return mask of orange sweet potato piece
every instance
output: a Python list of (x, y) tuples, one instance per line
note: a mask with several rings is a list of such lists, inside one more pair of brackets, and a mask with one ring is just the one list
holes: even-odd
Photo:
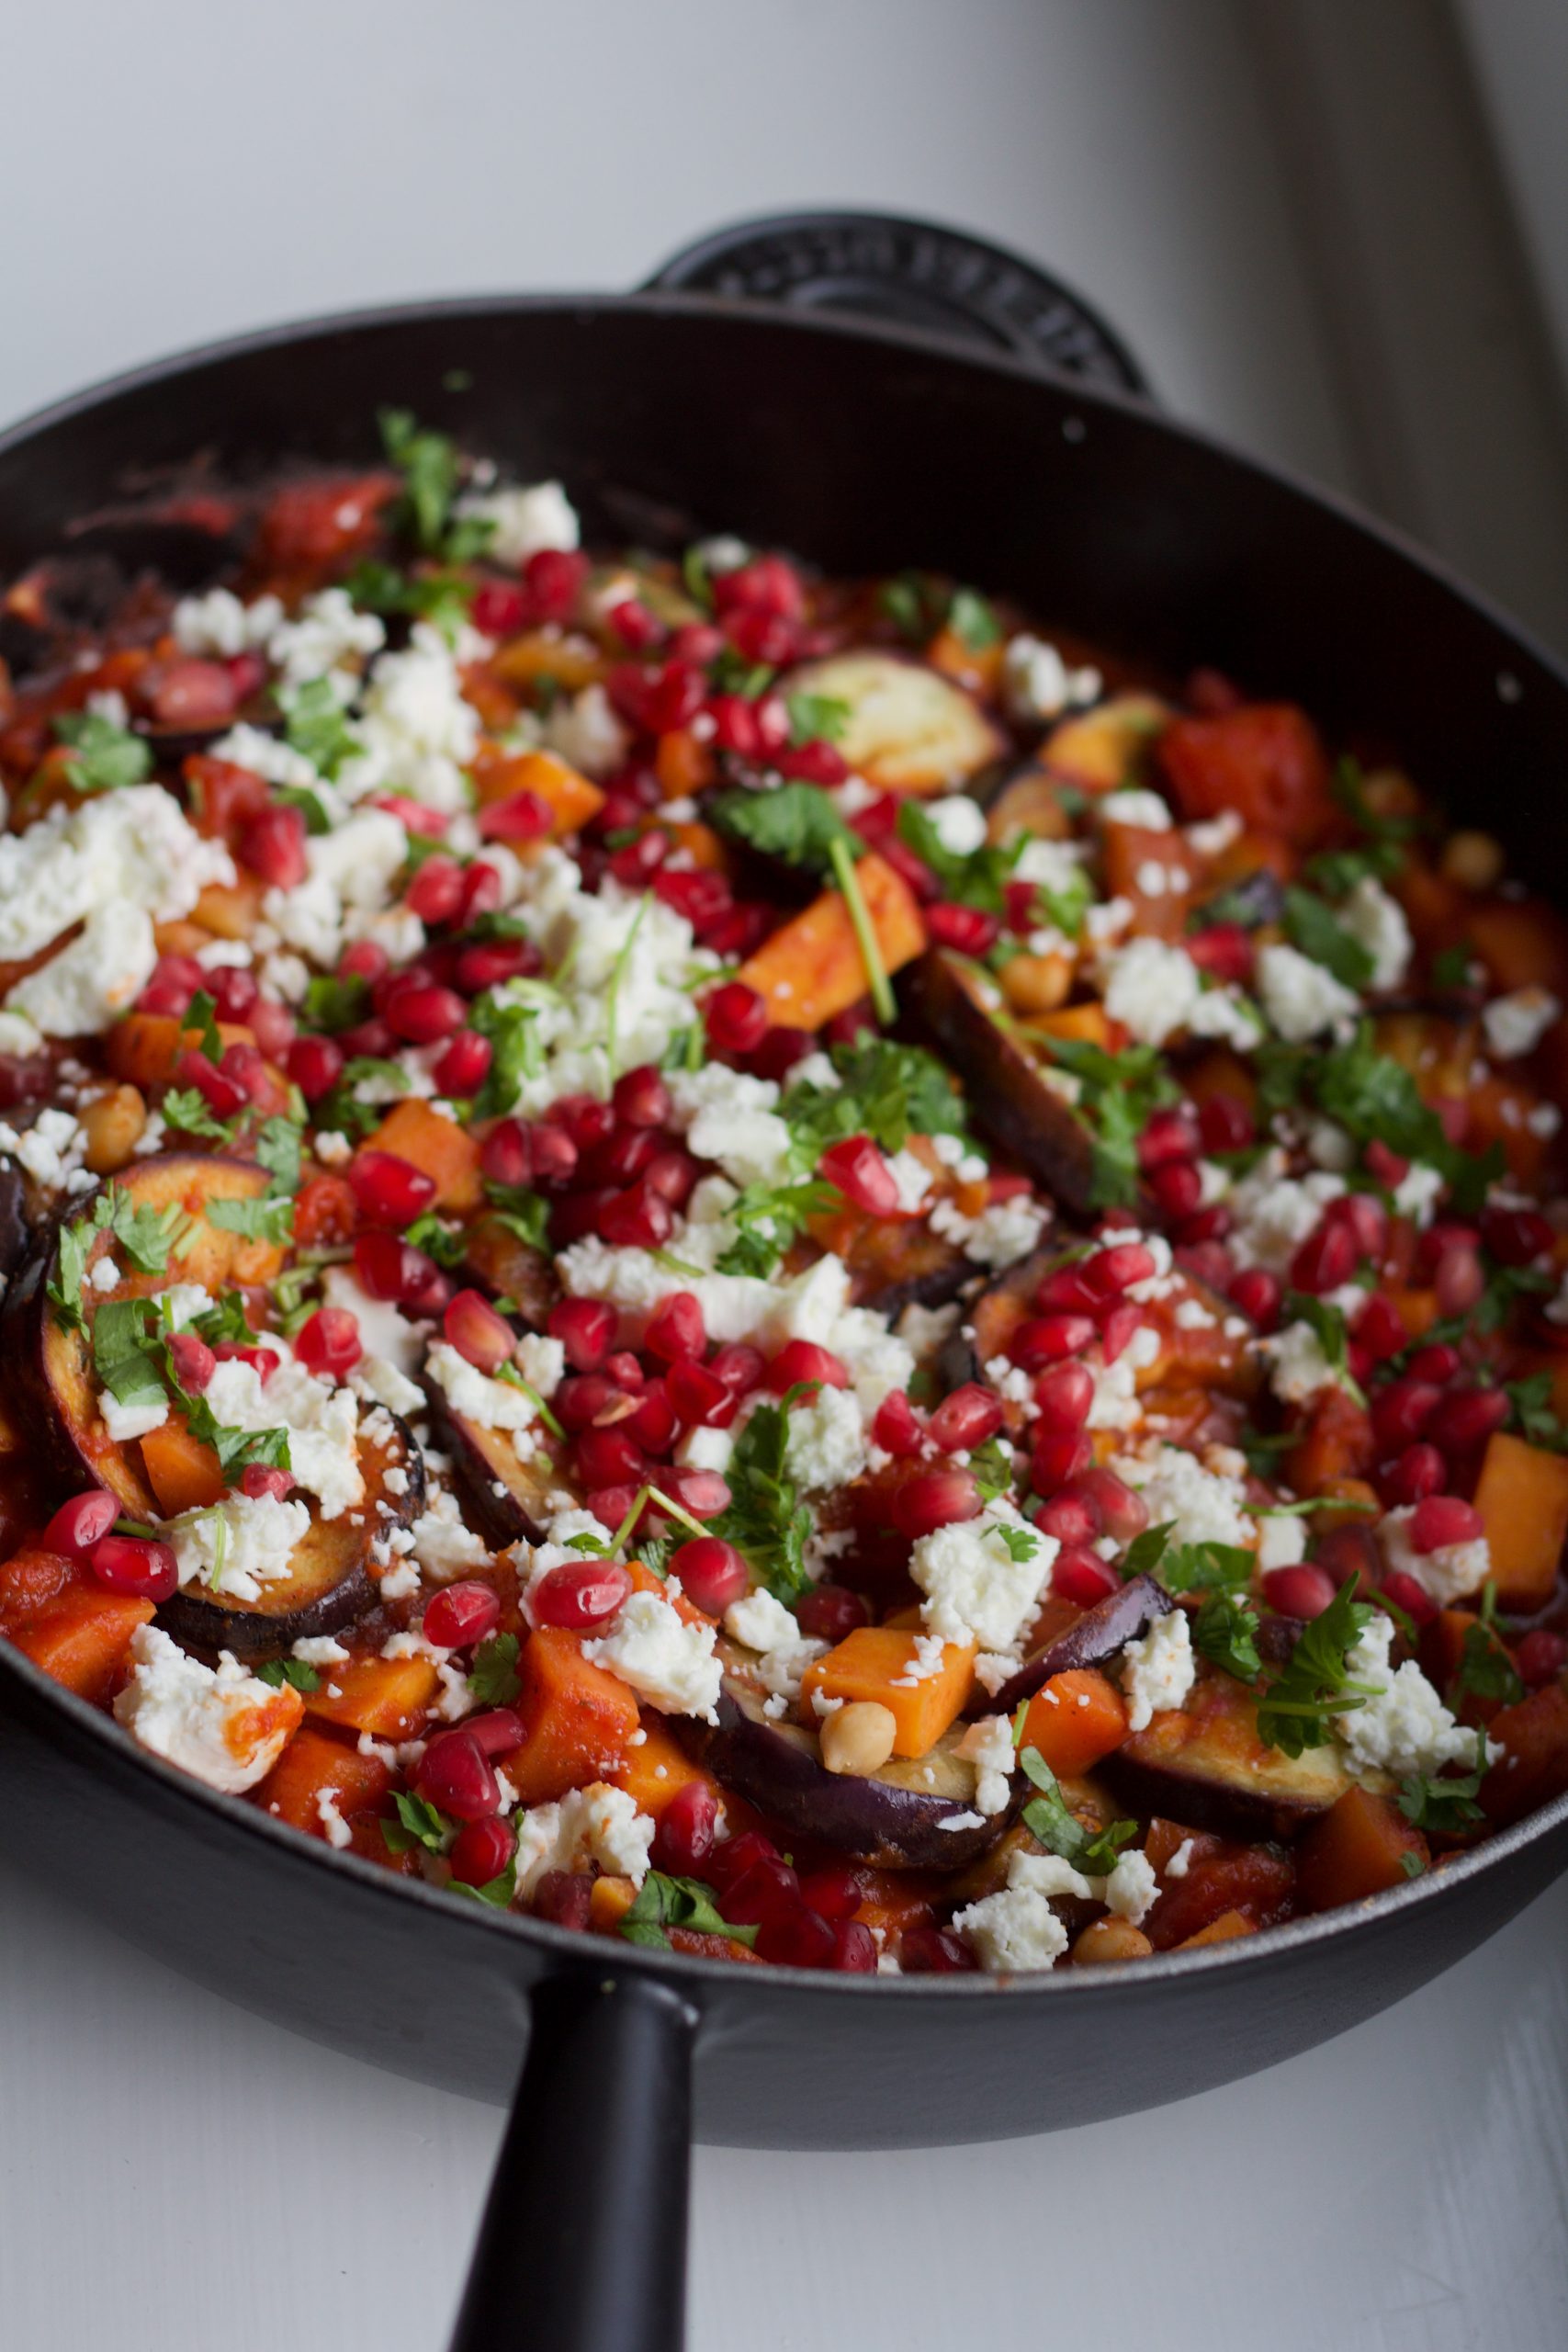
[(1499, 1711), (1488, 1726), (1488, 1736), (1502, 1744), (1506, 1752), (1483, 1780), (1478, 1798), (1494, 1827), (1507, 1825), (1568, 1790), (1568, 1691), (1560, 1681), (1541, 1687), (1515, 1706)]
[(514, 1705), (525, 1725), (525, 1739), (504, 1760), (504, 1769), (525, 1804), (556, 1800), (570, 1788), (607, 1777), (623, 1765), (639, 1720), (638, 1701), (626, 1684), (583, 1657), (581, 1637), (562, 1628), (538, 1626), (525, 1644), (519, 1660), (520, 1692)]
[(670, 801), (694, 797), (713, 782), (716, 772), (714, 752), (688, 730), (682, 728), (660, 734), (655, 750), (655, 771), (663, 798)]
[(1127, 1709), (1121, 1693), (1106, 1677), (1092, 1669), (1072, 1669), (1052, 1676), (1030, 1702), (1021, 1745), (1034, 1747), (1057, 1777), (1077, 1777), (1121, 1745), (1128, 1731)]
[(1193, 855), (1178, 829), (1156, 830), (1111, 821), (1104, 826), (1104, 865), (1106, 896), (1126, 898), (1134, 908), (1137, 931), (1172, 942), (1184, 937), (1193, 875)]
[[(170, 1083), (179, 1054), (187, 1046), (199, 1046), (201, 1032), (188, 1027), (177, 1017), (131, 1012), (108, 1031), (105, 1048), (107, 1064), (115, 1075), (145, 1090)], [(254, 1033), (246, 1026), (219, 1023), (219, 1034), (225, 1048), (233, 1044), (254, 1044)]]
[(603, 1776), (613, 1785), (631, 1795), (642, 1813), (656, 1818), (675, 1794), (689, 1782), (699, 1781), (712, 1789), (716, 1797), (722, 1793), (716, 1781), (689, 1758), (658, 1719), (650, 1718), (641, 1725), (645, 1735), (642, 1742), (628, 1746), (619, 1762)]
[(1027, 1024), (1030, 1029), (1051, 1036), (1088, 1043), (1110, 1051), (1126, 1034), (1106, 1014), (1103, 1005), (1097, 1000), (1066, 1007), (1037, 1016)]
[(948, 1644), (938, 1674), (917, 1681), (910, 1679), (919, 1634), (886, 1625), (858, 1628), (808, 1668), (802, 1685), (808, 1698), (816, 1690), (851, 1702), (873, 1701), (886, 1706), (896, 1718), (895, 1755), (912, 1758), (925, 1755), (953, 1723), (968, 1699), (975, 1651), (971, 1645)]
[(90, 1587), (73, 1587), (62, 1591), (25, 1626), (10, 1634), (14, 1645), (55, 1680), (83, 1698), (100, 1704), (111, 1695), (124, 1671), (131, 1634), (153, 1616), (153, 1602)]
[(1510, 991), (1531, 985), (1542, 986), (1562, 999), (1568, 998), (1568, 922), (1542, 899), (1495, 899), (1472, 904), (1467, 912), (1466, 935), (1500, 990)]
[(479, 1140), (422, 1099), (412, 1096), (397, 1102), (369, 1138), (367, 1147), (391, 1153), (421, 1170), (437, 1185), (434, 1205), (462, 1216), (481, 1206), (484, 1199)]
[(141, 1442), (143, 1465), (164, 1518), (218, 1502), (228, 1488), (214, 1448), (194, 1437), (182, 1419), (173, 1418), (143, 1437)]
[(355, 1748), (306, 1725), (300, 1728), (255, 1793), (255, 1802), (267, 1812), (308, 1834), (325, 1838), (326, 1829), (318, 1801), (330, 1792), (341, 1818), (380, 1804), (390, 1785), (391, 1774), (387, 1765), (376, 1756), (363, 1756)]
[(602, 677), (610, 664), (591, 639), (550, 630), (528, 631), (504, 643), (494, 655), (491, 667), (511, 684), (527, 687), (541, 678), (548, 678), (561, 688), (574, 692)]
[(1427, 1841), (1389, 1798), (1352, 1786), (1306, 1832), (1296, 1848), (1297, 1890), (1301, 1905), (1310, 1911), (1325, 1911), (1401, 1884), (1429, 1864)]
[[(739, 978), (763, 997), (774, 1024), (814, 1029), (867, 995), (870, 982), (846, 902), (835, 888), (825, 892), (774, 933), (741, 967)], [(855, 873), (886, 972), (892, 974), (912, 960), (926, 945), (925, 927), (917, 900), (904, 880), (874, 854), (858, 863)]]
[(1286, 1476), (1296, 1493), (1305, 1497), (1325, 1491), (1330, 1480), (1358, 1476), (1371, 1466), (1374, 1446), (1370, 1415), (1341, 1389), (1322, 1389), (1313, 1400), (1300, 1438), (1286, 1458)]
[(1258, 1932), (1257, 1924), (1239, 1909), (1232, 1909), (1222, 1914), (1199, 1931), (1185, 1939), (1179, 1949), (1188, 1949), (1223, 1942)]
[(0, 1566), (0, 1628), (26, 1622), (57, 1598), (74, 1580), (77, 1573), (75, 1565), (69, 1557), (26, 1544)]
[(435, 1665), (424, 1657), (389, 1659), (369, 1656), (333, 1667), (306, 1700), (309, 1713), (389, 1741), (412, 1738), (423, 1730), (440, 1687)]
[(605, 797), (600, 787), (558, 755), (542, 750), (514, 754), (483, 756), (475, 768), (476, 789), (481, 804), (496, 803), (525, 790), (532, 792), (551, 809), (554, 833), (560, 837), (578, 830), (600, 811)]
[(1499, 1603), (1505, 1608), (1528, 1613), (1543, 1607), (1554, 1589), (1568, 1528), (1568, 1457), (1534, 1446), (1501, 1430), (1489, 1438), (1473, 1501), (1485, 1525)]
[(636, 1898), (636, 1890), (629, 1877), (611, 1874), (595, 1878), (591, 1888), (589, 1923), (591, 1928), (604, 1934), (614, 1934)]
[(1216, 1838), (1212, 1852), (1202, 1853), (1201, 1840), (1184, 1878), (1166, 1882), (1156, 1903), (1142, 1925), (1156, 1950), (1167, 1950), (1190, 1941), (1230, 1913), (1239, 1913), (1254, 1925), (1265, 1924), (1283, 1912), (1295, 1882), (1292, 1857), (1271, 1845), (1244, 1846)]

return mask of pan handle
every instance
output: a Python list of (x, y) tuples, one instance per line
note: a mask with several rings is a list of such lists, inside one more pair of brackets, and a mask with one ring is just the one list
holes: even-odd
[(925, 329), (995, 352), (1000, 350), (1096, 386), (1149, 398), (1148, 379), (1118, 335), (1077, 293), (1033, 264), (986, 240), (935, 223), (876, 212), (836, 211), (766, 217), (724, 228), (684, 247), (663, 265), (643, 289), (696, 292), (839, 312)]
[(548, 1979), (532, 1990), (530, 2037), (474, 2253), (449, 2352), (681, 2352), (683, 2331), (691, 2122), (691, 2064), (696, 2018), (676, 1996), (647, 1975), (573, 1973)]

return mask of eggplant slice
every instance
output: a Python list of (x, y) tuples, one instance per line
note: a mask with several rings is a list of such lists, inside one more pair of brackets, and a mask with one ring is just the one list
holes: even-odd
[(525, 1325), (541, 1331), (560, 1295), (550, 1258), (521, 1239), (498, 1216), (479, 1217), (464, 1234), (465, 1270), (495, 1295), (514, 1300)]
[[(376, 1604), (378, 1577), (369, 1561), (373, 1539), (412, 1523), (423, 1509), (424, 1494), (423, 1459), (404, 1422), (378, 1407), (362, 1422), (357, 1449), (366, 1498), (354, 1512), (328, 1521), (310, 1500), (311, 1525), (293, 1553), (288, 1576), (265, 1585), (254, 1601), (241, 1600), (192, 1582), (159, 1609), (156, 1621), (186, 1647), (208, 1656), (226, 1649), (246, 1664), (280, 1654), (303, 1636), (334, 1634), (365, 1617)], [(401, 1473), (398, 1493), (388, 1483), (388, 1473)]]
[(853, 650), (798, 667), (782, 682), (782, 692), (840, 703), (847, 711), (835, 745), (851, 767), (883, 790), (931, 796), (957, 789), (1005, 753), (1006, 741), (971, 695), (929, 668), (886, 650)]
[(988, 1712), (1010, 1713), (1021, 1702), (1032, 1696), (1051, 1677), (1066, 1671), (1105, 1668), (1129, 1642), (1141, 1637), (1156, 1619), (1168, 1613), (1176, 1604), (1154, 1577), (1143, 1574), (1129, 1580), (1029, 1658), (988, 1703)]
[(1096, 1768), (1122, 1800), (1143, 1813), (1158, 1813), (1199, 1829), (1239, 1838), (1290, 1841), (1358, 1782), (1386, 1793), (1393, 1785), (1384, 1775), (1350, 1775), (1335, 1743), (1306, 1750), (1293, 1760), (1258, 1739), (1256, 1704), (1240, 1684), (1217, 1671), (1203, 1672), (1186, 1708), (1161, 1713)]
[(452, 1473), (478, 1532), (497, 1550), (520, 1541), (538, 1542), (558, 1511), (573, 1500), (570, 1481), (560, 1467), (555, 1442), (541, 1434), (537, 1452), (525, 1462), (517, 1455), (511, 1430), (489, 1428), (452, 1410), (441, 1389), (433, 1382), (427, 1385), (431, 1413), (442, 1447), (451, 1456)]
[[(81, 1308), (88, 1329), (65, 1329), (51, 1307), (47, 1292), (58, 1274), (60, 1228), (91, 1215), (95, 1194), (74, 1196), (47, 1230), (8, 1289), (0, 1327), (0, 1342), (12, 1367), (17, 1407), (28, 1423), (49, 1475), (78, 1489), (87, 1478), (109, 1488), (130, 1517), (145, 1520), (160, 1516), (158, 1503), (142, 1467), (138, 1444), (115, 1442), (99, 1416), (89, 1327), (104, 1297), (84, 1280)], [(175, 1207), (198, 1217), (207, 1199), (251, 1199), (265, 1194), (271, 1181), (267, 1171), (250, 1162), (201, 1154), (174, 1154), (145, 1159), (113, 1182), (138, 1207), (156, 1211)], [(178, 1282), (201, 1283), (209, 1290), (271, 1280), (282, 1263), (280, 1249), (202, 1222), (184, 1257), (171, 1257), (166, 1272), (127, 1277), (113, 1296), (148, 1295)], [(107, 1234), (95, 1237), (86, 1262), (88, 1272), (115, 1245)]]
[(983, 1000), (980, 977), (958, 956), (940, 947), (924, 952), (899, 978), (899, 989), (922, 1023), (964, 1078), (975, 1125), (1012, 1157), (1069, 1211), (1086, 1215), (1093, 1211), (1093, 1142), (1087, 1125), (1046, 1082), (1042, 1064), (1029, 1049), (1024, 1032), (998, 1019)]
[(1036, 1250), (1005, 1270), (979, 1292), (958, 1326), (947, 1339), (936, 1361), (936, 1374), (945, 1395), (970, 1383), (984, 1383), (986, 1365), (1006, 1355), (1016, 1328), (1032, 1310), (1035, 1293), (1061, 1255), (1057, 1248)]
[[(988, 1850), (1007, 1828), (1013, 1809), (956, 1828), (944, 1826), (975, 1815), (976, 1769), (953, 1752), (967, 1726), (956, 1725), (923, 1758), (892, 1759), (873, 1776), (833, 1774), (822, 1764), (817, 1734), (792, 1722), (768, 1719), (763, 1710), (768, 1694), (750, 1670), (749, 1654), (720, 1637), (717, 1649), (725, 1668), (716, 1727), (687, 1717), (671, 1719), (671, 1727), (691, 1755), (728, 1787), (787, 1831), (833, 1848), (851, 1859), (888, 1870), (959, 1868)], [(1019, 1782), (1017, 1804), (1027, 1793)]]

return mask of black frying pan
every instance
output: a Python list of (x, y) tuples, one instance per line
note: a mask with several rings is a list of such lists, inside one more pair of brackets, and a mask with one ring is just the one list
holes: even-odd
[[(916, 224), (839, 218), (765, 224), (695, 248), (641, 296), (436, 303), (273, 332), (142, 371), (48, 413), (0, 438), (0, 580), (65, 542), (73, 520), (167, 485), (202, 451), (218, 482), (261, 478), (287, 460), (373, 462), (376, 406), (397, 401), (530, 478), (562, 476), (595, 537), (680, 543), (699, 530), (732, 529), (852, 572), (926, 564), (1015, 596), (1038, 614), (1172, 673), (1212, 663), (1259, 694), (1299, 697), (1334, 730), (1386, 740), (1449, 807), (1504, 835), (1532, 884), (1568, 897), (1568, 677), (1515, 629), (1429, 562), (1340, 505), (1153, 414), (1126, 354), (1082, 306), (1004, 254)], [(976, 1976), (872, 1980), (712, 1962), (610, 1944), (455, 1901), (307, 1838), (160, 1764), (0, 1644), (0, 1741), (10, 1786), (0, 1826), (37, 1871), (160, 1958), (310, 2037), (470, 2094), (513, 2103), (453, 2352), (537, 2342), (558, 2352), (671, 2352), (681, 2340), (689, 2132), (732, 2144), (843, 2147), (960, 2142), (1080, 2123), (1185, 2097), (1298, 2052), (1398, 2001), (1506, 1922), (1568, 1862), (1568, 1796), (1436, 1873), (1358, 1906), (1207, 1950), (1010, 1983)], [(121, 509), (73, 543), (121, 561), (151, 554), (196, 581), (214, 560), (189, 531), (138, 532)]]

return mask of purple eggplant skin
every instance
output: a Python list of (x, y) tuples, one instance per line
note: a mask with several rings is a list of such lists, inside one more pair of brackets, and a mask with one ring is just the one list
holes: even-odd
[(934, 1372), (944, 1394), (972, 1383), (985, 1383), (985, 1365), (998, 1356), (1004, 1356), (1014, 1328), (1023, 1314), (1032, 1311), (1034, 1295), (1058, 1258), (1056, 1249), (1038, 1250), (1007, 1269), (982, 1288), (938, 1354)]
[(556, 1512), (573, 1502), (570, 1483), (557, 1464), (548, 1440), (541, 1440), (541, 1450), (525, 1463), (518, 1458), (509, 1431), (489, 1430), (452, 1411), (438, 1385), (431, 1382), (426, 1391), (442, 1448), (451, 1455), (454, 1477), (477, 1531), (497, 1550), (520, 1541), (538, 1542)]
[(1156, 1619), (1169, 1612), (1176, 1604), (1154, 1577), (1142, 1575), (1131, 1578), (1029, 1659), (987, 1703), (986, 1713), (1007, 1713), (1035, 1693), (1052, 1677), (1065, 1671), (1105, 1668), (1130, 1641), (1141, 1637)]
[[(1144, 1815), (1158, 1814), (1197, 1829), (1250, 1842), (1261, 1838), (1287, 1844), (1309, 1826), (1354, 1784), (1333, 1746), (1307, 1749), (1296, 1759), (1262, 1746), (1256, 1734), (1256, 1708), (1250, 1697), (1236, 1685), (1233, 1702), (1215, 1713), (1160, 1714), (1095, 1768), (1118, 1800)], [(1359, 1776), (1365, 1784), (1386, 1793), (1393, 1785), (1383, 1775)]]
[(26, 1210), (26, 1183), (20, 1170), (12, 1162), (0, 1160), (0, 1273), (8, 1278), (28, 1253), (30, 1237)]
[[(378, 1582), (368, 1565), (372, 1537), (412, 1523), (423, 1509), (425, 1485), (423, 1455), (405, 1423), (380, 1408), (396, 1434), (380, 1444), (360, 1429), (359, 1457), (367, 1491), (355, 1525), (347, 1515), (327, 1521), (312, 1508), (311, 1525), (292, 1556), (289, 1576), (265, 1587), (254, 1602), (238, 1602), (194, 1584), (183, 1588), (159, 1608), (156, 1622), (186, 1648), (209, 1657), (225, 1649), (246, 1664), (284, 1654), (300, 1637), (337, 1634), (368, 1615), (377, 1604)], [(400, 1468), (405, 1483), (397, 1495), (386, 1485), (386, 1472)]]
[[(955, 1736), (923, 1759), (895, 1759), (874, 1776), (834, 1774), (822, 1764), (816, 1735), (795, 1724), (771, 1721), (761, 1713), (761, 1697), (739, 1673), (726, 1673), (715, 1726), (689, 1717), (671, 1719), (671, 1727), (696, 1762), (784, 1830), (832, 1848), (847, 1858), (886, 1870), (950, 1870), (973, 1862), (1007, 1829), (1012, 1809), (953, 1830), (942, 1824), (974, 1815), (975, 1771), (951, 1753)], [(938, 1785), (919, 1784), (928, 1772)], [(1027, 1794), (1020, 1781), (1016, 1803)]]
[(899, 978), (899, 992), (950, 1063), (963, 1074), (970, 1113), (976, 1125), (1010, 1154), (1067, 1210), (1086, 1216), (1095, 1208), (1093, 1147), (1089, 1130), (1043, 1081), (1041, 1066), (1023, 1044), (1008, 1032), (981, 1001), (977, 983), (963, 959), (941, 948), (926, 950)]

